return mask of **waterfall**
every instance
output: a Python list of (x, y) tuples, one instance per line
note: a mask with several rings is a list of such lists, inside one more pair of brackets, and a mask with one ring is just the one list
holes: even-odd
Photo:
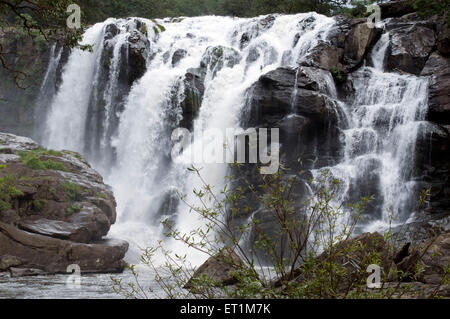
[(58, 47), (56, 43), (51, 46), (49, 62), (47, 68), (35, 105), (34, 110), (34, 123), (33, 138), (40, 142), (43, 139), (42, 134), (41, 126), (44, 121), (45, 123), (46, 115), (46, 107), (50, 104), (52, 99), (56, 92), (56, 86), (58, 65), (59, 65), (63, 51), (63, 47)]
[(414, 167), (415, 163), (414, 152), (416, 141), (427, 112), (428, 79), (415, 76), (384, 72), (384, 62), (389, 40), (389, 34), (385, 32), (374, 47), (370, 59), (374, 67), (363, 67), (352, 74), (350, 80), (353, 85), (354, 92), (352, 101), (344, 105), (349, 126), (342, 128), (345, 138), (343, 159), (338, 165), (314, 170), (313, 174), (317, 179), (324, 170), (328, 170), (331, 177), (340, 180), (340, 187), (335, 203), (336, 207), (358, 202), (362, 197), (371, 195), (376, 196), (367, 208), (365, 226), (361, 231), (384, 231), (391, 225), (401, 224), (412, 218), (420, 194), (419, 183), (415, 182)]
[(93, 53), (76, 49), (72, 52), (66, 65), (63, 73), (61, 85), (52, 102), (45, 127), (44, 140), (46, 145), (55, 149), (68, 149), (83, 153), (84, 141), (85, 125), (87, 114), (87, 106), (89, 101), (91, 89), (94, 81), (94, 74), (96, 63), (101, 55), (100, 44), (102, 37), (102, 24), (97, 24), (85, 32), (83, 40), (83, 44), (94, 44), (93, 49)]
[[(181, 102), (185, 99), (185, 80), (188, 72), (200, 74), (204, 87), (201, 108), (193, 123), (193, 143), (181, 156), (204, 154), (201, 146), (210, 144), (210, 137), (201, 133), (213, 129), (239, 128), (239, 116), (245, 103), (245, 92), (262, 75), (281, 66), (296, 66), (318, 42), (325, 39), (335, 20), (313, 13), (288, 16), (265, 16), (248, 19), (210, 16), (175, 20), (111, 19), (93, 26), (84, 33), (83, 43), (92, 45), (93, 53), (74, 49), (65, 67), (60, 88), (54, 98), (47, 120), (45, 146), (58, 149), (70, 149), (83, 153), (105, 177), (106, 182), (112, 185), (118, 204), (118, 220), (111, 230), (111, 234), (126, 239), (131, 243), (130, 256), (138, 253), (137, 247), (145, 247), (162, 236), (161, 220), (169, 216), (182, 231), (188, 232), (199, 223), (186, 206), (178, 201), (177, 193), (188, 194), (187, 201), (195, 201), (191, 191), (202, 186), (199, 180), (189, 175), (186, 169), (190, 164), (175, 163), (170, 159), (172, 143), (170, 139), (172, 131), (182, 120)], [(142, 31), (142, 23), (150, 43), (146, 58), (146, 71), (118, 101), (117, 90), (126, 44), (134, 30)], [(228, 164), (201, 164), (203, 178), (217, 190), (223, 189)], [(101, 68), (105, 63), (105, 55), (109, 55), (107, 72)], [(113, 153), (113, 162), (104, 161), (109, 152)], [(182, 56), (178, 61), (174, 60), (177, 54)]]
[[(105, 178), (106, 183), (112, 186), (118, 205), (118, 219), (109, 234), (128, 240), (131, 244), (128, 257), (132, 261), (141, 254), (139, 249), (165, 237), (161, 221), (168, 217), (182, 233), (188, 233), (200, 224), (187, 205), (179, 201), (178, 193), (187, 194), (186, 201), (195, 204), (197, 200), (191, 191), (202, 188), (202, 182), (186, 170), (193, 164), (200, 169), (203, 179), (218, 192), (224, 187), (228, 164), (214, 164), (213, 158), (203, 158), (204, 162), (199, 164), (195, 157), (202, 157), (211, 143), (211, 134), (203, 134), (214, 129), (224, 133), (227, 128), (238, 129), (248, 90), (262, 75), (279, 67), (297, 68), (306, 61), (311, 50), (327, 39), (328, 34), (336, 24), (336, 20), (314, 13), (293, 15), (272, 15), (246, 19), (214, 16), (176, 19), (151, 20), (136, 18), (107, 20), (91, 27), (84, 34), (83, 43), (92, 45), (92, 52), (73, 50), (65, 66), (60, 87), (54, 95), (47, 117), (44, 144), (53, 149), (69, 149), (82, 153)], [(418, 77), (384, 72), (383, 67), (390, 34), (384, 33), (374, 48), (369, 60), (373, 67), (364, 66), (350, 76), (354, 91), (351, 101), (346, 103), (337, 100), (338, 95), (331, 74), (326, 80), (326, 86), (320, 89), (337, 103), (331, 109), (337, 113), (344, 140), (343, 158), (336, 166), (312, 169), (313, 176), (318, 177), (325, 168), (341, 182), (339, 194), (335, 201), (336, 206), (358, 201), (360, 197), (372, 194), (378, 196), (371, 205), (367, 230), (379, 230), (388, 224), (390, 211), (400, 214), (401, 221), (409, 218), (417, 185), (414, 181), (414, 159), (412, 155), (417, 135), (426, 114), (427, 80)], [(192, 142), (179, 157), (184, 161), (174, 161), (171, 154), (173, 144), (172, 131), (183, 123), (192, 128)], [(185, 101), (189, 98), (200, 104), (191, 124), (185, 116)], [(198, 264), (205, 259), (189, 251), (191, 263)], [(190, 96), (190, 85), (195, 85), (195, 97)], [(143, 58), (136, 64), (136, 54)], [(292, 103), (296, 102), (295, 85)]]

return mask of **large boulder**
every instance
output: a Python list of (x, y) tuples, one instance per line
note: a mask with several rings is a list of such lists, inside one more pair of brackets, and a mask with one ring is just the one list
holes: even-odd
[[(0, 260), (9, 265), (1, 268), (17, 267), (27, 269), (40, 269), (47, 273), (64, 272), (68, 265), (78, 263), (82, 272), (105, 272), (121, 270), (124, 265), (123, 258), (128, 246), (126, 242), (103, 241), (116, 217), (116, 203), (110, 187), (104, 184), (102, 177), (85, 162), (79, 154), (67, 151), (60, 152), (43, 149), (31, 139), (0, 133)], [(79, 263), (75, 260), (79, 257)]]
[[(287, 166), (295, 170), (301, 168), (305, 169), (316, 168), (335, 164), (340, 156), (340, 132), (338, 128), (338, 123), (345, 118), (339, 103), (331, 96), (335, 95), (333, 80), (330, 72), (317, 68), (301, 67), (297, 70), (286, 68), (280, 68), (263, 75), (249, 90), (250, 97), (243, 120), (243, 127), (280, 127), (281, 159)], [(299, 159), (302, 164), (299, 168)]]
[(328, 83), (332, 82), (330, 73), (320, 69), (308, 67), (301, 67), (297, 70), (288, 68), (279, 68), (264, 75), (250, 88), (251, 100), (247, 126), (260, 126), (277, 122), (292, 113), (314, 119), (322, 122), (335, 121), (335, 111), (331, 110), (332, 106), (331, 100), (326, 94), (329, 90)]
[(213, 283), (218, 286), (229, 286), (238, 283), (238, 274), (244, 268), (244, 264), (240, 257), (230, 248), (226, 247), (219, 252), (214, 256), (211, 257), (197, 269), (193, 275), (185, 285), (184, 288), (195, 292), (197, 286), (201, 286), (202, 282)]
[(327, 70), (339, 69), (344, 72), (349, 72), (353, 71), (361, 65), (365, 57), (377, 39), (380, 33), (379, 28), (370, 28), (367, 23), (367, 19), (350, 19), (344, 16), (335, 16), (336, 23), (327, 34), (326, 41), (320, 41), (310, 52), (306, 57), (299, 62), (304, 65), (310, 65)]
[(436, 46), (436, 35), (432, 24), (419, 22), (408, 22), (393, 20), (386, 25), (386, 29), (389, 31), (390, 37), (390, 41), (387, 59), (387, 68), (389, 71), (398, 70), (419, 76), (427, 61), (429, 56)]
[(41, 271), (35, 274), (42, 274), (67, 273), (67, 266), (75, 264), (79, 266), (82, 273), (95, 273), (118, 272), (122, 271), (125, 265), (123, 258), (128, 248), (128, 243), (124, 241), (114, 240), (103, 240), (88, 244), (74, 242), (69, 240), (64, 240), (20, 230), (12, 225), (7, 224), (0, 222), (0, 260), (5, 261), (4, 255), (9, 257), (6, 260), (10, 269), (16, 277), (20, 274), (27, 275), (28, 270), (37, 269)]
[(344, 65), (348, 71), (352, 70), (360, 66), (366, 54), (374, 43), (379, 34), (379, 30), (376, 28), (370, 28), (368, 24), (366, 19), (353, 19), (350, 24), (350, 30), (345, 40), (344, 53), (343, 60), (344, 58)]

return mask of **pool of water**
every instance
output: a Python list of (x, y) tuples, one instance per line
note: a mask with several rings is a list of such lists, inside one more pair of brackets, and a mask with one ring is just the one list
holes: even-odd
[[(79, 287), (68, 282), (69, 276), (65, 275), (37, 276), (11, 278), (7, 273), (0, 274), (0, 299), (120, 299), (125, 297), (118, 294), (113, 291), (113, 282), (111, 277), (121, 279), (124, 284), (136, 281), (129, 269), (120, 274), (96, 274), (82, 275)], [(154, 280), (154, 274), (149, 270), (139, 272), (139, 283), (146, 289), (151, 288), (156, 291), (161, 291)]]

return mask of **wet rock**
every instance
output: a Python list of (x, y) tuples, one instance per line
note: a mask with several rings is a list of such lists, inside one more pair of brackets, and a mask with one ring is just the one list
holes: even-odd
[(307, 57), (298, 62), (304, 65), (309, 65), (327, 70), (338, 69), (346, 73), (354, 70), (361, 65), (369, 50), (375, 42), (380, 34), (380, 30), (376, 28), (369, 28), (366, 19), (350, 19), (344, 16), (335, 16), (336, 23), (328, 33), (326, 41), (319, 41), (318, 45), (311, 50)]
[(195, 291), (196, 281), (207, 279), (214, 282), (219, 286), (227, 286), (235, 284), (239, 281), (234, 273), (241, 270), (243, 266), (243, 263), (240, 257), (230, 248), (225, 248), (216, 255), (210, 258), (197, 269), (191, 279), (186, 284), (183, 288)]
[[(76, 264), (80, 266), (82, 273), (98, 273), (117, 272), (122, 271), (125, 265), (123, 258), (128, 248), (128, 243), (121, 241), (117, 241), (110, 240), (87, 244), (73, 242), (27, 232), (20, 230), (12, 225), (8, 225), (0, 222), (0, 255), (11, 255), (21, 259), (24, 262), (20, 265), (21, 269), (37, 269), (41, 272), (50, 274), (59, 273), (65, 273), (69, 265)], [(19, 275), (23, 274), (20, 272), (15, 272)]]
[[(279, 68), (264, 75), (251, 88), (251, 95), (252, 99), (249, 114), (249, 126), (262, 125), (278, 121), (292, 112), (299, 115), (325, 122), (334, 120), (334, 112), (329, 110), (332, 106), (331, 100), (327, 96), (321, 93), (327, 91), (327, 83), (330, 78), (329, 73), (325, 71), (308, 67), (300, 67), (298, 73), (295, 69)], [(297, 73), (297, 86), (295, 89), (296, 77)]]
[(38, 149), (39, 145), (31, 139), (27, 137), (17, 136), (12, 134), (2, 133), (0, 135), (0, 154), (14, 154), (20, 151), (28, 151)]
[(410, 222), (404, 225), (393, 227), (391, 231), (392, 237), (394, 241), (394, 245), (398, 248), (406, 243), (410, 243), (410, 245), (415, 246), (419, 245), (441, 234), (450, 232), (450, 213), (443, 215), (426, 215), (416, 221)]
[(179, 124), (180, 126), (188, 129), (192, 129), (194, 119), (195, 119), (198, 114), (202, 101), (205, 88), (204, 83), (205, 73), (200, 69), (189, 69), (185, 76), (184, 81), (184, 88), (185, 88), (183, 101), (181, 102), (182, 114), (182, 119)]
[[(405, 257), (400, 261), (396, 263), (395, 267), (398, 272), (396, 277), (391, 275), (391, 280), (410, 281), (418, 281), (427, 284), (433, 284), (437, 285), (442, 284), (446, 273), (446, 269), (450, 263), (450, 233), (447, 232), (436, 237), (434, 237), (420, 244), (414, 246), (404, 252)], [(417, 271), (418, 269), (422, 269), (422, 271)]]
[(128, 62), (127, 69), (128, 67), (128, 82), (130, 86), (136, 80), (142, 77), (145, 73), (147, 69), (146, 64), (150, 49), (150, 42), (146, 36), (139, 31), (135, 30), (128, 38), (128, 48), (126, 51), (128, 55), (127, 59), (123, 59), (124, 63)]
[(91, 238), (87, 229), (84, 225), (75, 224), (62, 221), (50, 220), (43, 218), (42, 219), (32, 220), (23, 220), (19, 222), (19, 228), (20, 228), (26, 231), (51, 237), (56, 238), (65, 239), (77, 242), (89, 242)]
[(423, 244), (418, 248), (420, 251), (420, 260), (425, 266), (424, 272), (421, 274), (421, 278), (424, 283), (433, 284), (441, 284), (443, 280), (446, 273), (446, 269), (450, 264), (450, 233), (446, 233), (441, 235), (436, 238), (429, 241)]
[(448, 213), (450, 205), (450, 179), (449, 175), (450, 169), (450, 164), (448, 160), (450, 157), (450, 134), (446, 127), (428, 122), (422, 125), (422, 129), (417, 139), (415, 150), (415, 154), (416, 166), (415, 170), (418, 180), (422, 182), (422, 188), (430, 190), (429, 202), (426, 211), (432, 214)]
[(376, 28), (370, 28), (367, 23), (367, 19), (355, 19), (350, 22), (350, 30), (346, 38), (344, 46), (343, 64), (348, 72), (349, 71), (352, 70), (361, 65), (362, 62), (367, 53), (374, 43), (377, 38), (379, 34), (379, 30)]
[(48, 273), (39, 269), (29, 268), (19, 268), (11, 267), (10, 269), (10, 273), (11, 277), (21, 277), (32, 276), (47, 275)]
[(439, 21), (437, 24), (437, 49), (442, 56), (450, 57), (450, 28), (448, 24), (443, 21)]
[(428, 59), (421, 73), (422, 76), (430, 76), (429, 95), (429, 108), (428, 119), (436, 123), (443, 124), (450, 124), (450, 94), (449, 96), (450, 88), (450, 58), (441, 56), (438, 52), (433, 52)]
[(104, 39), (106, 40), (110, 40), (112, 39), (120, 33), (120, 30), (118, 26), (114, 23), (109, 23), (105, 28), (105, 32)]
[(173, 67), (177, 66), (182, 59), (187, 55), (187, 51), (183, 49), (179, 49), (175, 51), (172, 57), (172, 65)]
[[(48, 273), (65, 272), (64, 267), (75, 262), (68, 254), (73, 249), (83, 255), (82, 263), (87, 267), (86, 271), (119, 271), (123, 265), (122, 259), (127, 249), (127, 243), (100, 243), (116, 219), (116, 204), (111, 189), (104, 184), (101, 176), (89, 166), (79, 154), (67, 151), (62, 152), (50, 151), (44, 149), (30, 139), (0, 133), (0, 143), (4, 151), (12, 154), (0, 154), (0, 160), (4, 163), (0, 173), (0, 178), (16, 191), (14, 196), (1, 195), (3, 205), (0, 209), (0, 259), (5, 267), (20, 266), (14, 260), (20, 260), (21, 268), (41, 269)], [(21, 161), (24, 155), (34, 159), (34, 163), (52, 163), (53, 167), (47, 169), (41, 166), (34, 166), (28, 162)]]
[(393, 21), (386, 26), (390, 33), (390, 41), (387, 60), (387, 69), (391, 71), (398, 70), (416, 75), (420, 75), (423, 68), (436, 44), (436, 37), (435, 32), (429, 24), (423, 23), (412, 23)]
[(7, 270), (12, 267), (21, 266), (19, 265), (23, 264), (23, 260), (15, 256), (7, 255), (3, 255), (0, 259), (0, 272), (3, 271)]
[(339, 48), (324, 42), (319, 43), (303, 62), (301, 60), (301, 64), (305, 65), (309, 65), (327, 70), (331, 70), (333, 68), (343, 69), (342, 60), (344, 52), (344, 48)]
[(239, 41), (240, 49), (244, 49), (249, 43), (252, 39), (257, 38), (260, 34), (266, 30), (270, 29), (273, 25), (275, 21), (275, 15), (269, 15), (262, 18), (257, 18), (252, 21), (247, 27), (246, 25), (246, 31), (242, 33)]
[(238, 51), (235, 50), (235, 49), (222, 46), (217, 46), (215, 47), (208, 47), (202, 57), (200, 67), (205, 69), (212, 70), (214, 76), (222, 69), (225, 67), (231, 68), (237, 64), (241, 61), (241, 57)]

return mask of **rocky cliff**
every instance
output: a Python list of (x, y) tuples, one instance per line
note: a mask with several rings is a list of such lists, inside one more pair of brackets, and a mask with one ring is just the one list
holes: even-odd
[(66, 273), (69, 265), (75, 264), (80, 267), (82, 273), (123, 271), (124, 263), (123, 258), (128, 248), (128, 243), (118, 240), (104, 239), (116, 218), (116, 203), (110, 188), (104, 184), (101, 176), (88, 165), (79, 154), (67, 151), (59, 152), (44, 149), (30, 139), (0, 132), (0, 271), (10, 271), (13, 276), (49, 273)]

